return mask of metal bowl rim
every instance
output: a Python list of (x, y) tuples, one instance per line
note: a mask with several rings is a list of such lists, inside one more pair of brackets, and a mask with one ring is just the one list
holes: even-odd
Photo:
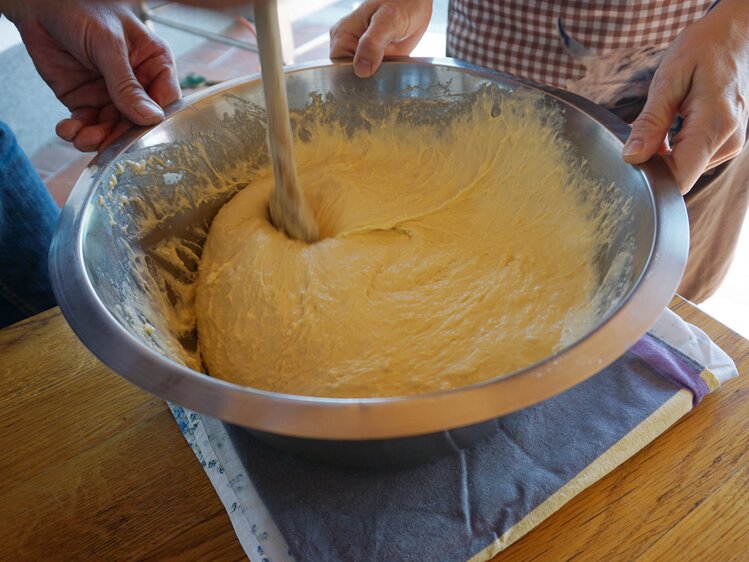
[[(100, 359), (120, 373), (127, 368), (122, 361), (113, 360), (109, 347), (96, 337), (102, 328), (132, 354), (145, 357), (153, 370), (147, 373), (137, 371), (121, 375), (141, 387), (160, 396), (233, 423), (280, 434), (323, 439), (368, 439), (412, 436), (477, 423), (520, 408), (541, 400), (519, 401), (514, 408), (488, 412), (483, 410), (478, 415), (438, 416), (428, 422), (394, 430), (391, 424), (372, 425), (373, 415), (367, 415), (367, 424), (354, 423), (363, 410), (378, 409), (377, 416), (387, 416), (390, 407), (406, 406), (416, 414), (417, 405), (442, 412), (451, 402), (464, 398), (471, 398), (490, 389), (533, 376), (542, 367), (549, 366), (582, 347), (616, 320), (623, 309), (638, 305), (638, 291), (654, 272), (653, 258), (663, 237), (664, 222), (671, 222), (675, 229), (686, 230), (686, 211), (665, 212), (682, 201), (671, 173), (659, 157), (640, 167), (647, 181), (656, 214), (653, 246), (643, 272), (618, 309), (601, 322), (595, 329), (559, 352), (521, 369), (459, 388), (407, 396), (373, 398), (326, 398), (277, 393), (240, 385), (211, 377), (180, 364), (148, 347), (123, 326), (100, 301), (89, 278), (83, 253), (83, 222), (97, 182), (117, 157), (124, 153), (151, 129), (137, 129), (127, 134), (96, 157), (75, 184), (74, 193), (78, 196), (66, 205), (60, 225), (74, 224), (75, 237), (67, 242), (71, 229), (58, 228), (50, 257), (50, 262), (55, 292), (64, 315), (76, 333)], [(502, 79), (552, 95), (598, 122), (620, 141), (625, 140), (628, 127), (617, 118), (590, 102), (567, 92), (522, 80), (460, 61), (444, 58), (386, 57), (385, 64), (439, 65), (492, 79)], [(268, 402), (267, 407), (280, 407), (293, 417), (295, 406), (325, 410), (326, 425), (305, 427), (307, 422), (278, 424), (278, 416), (254, 418), (251, 411), (257, 404), (246, 403), (240, 408), (225, 406), (229, 400)], [(259, 73), (232, 80), (189, 96), (167, 108), (166, 115), (171, 116), (238, 85), (259, 80)], [(194, 392), (176, 392), (181, 401), (153, 380), (155, 372), (169, 374), (169, 379), (179, 378), (179, 386), (192, 385)], [(341, 65), (350, 66), (350, 61), (337, 60), (306, 63), (287, 68), (289, 73)], [(686, 249), (682, 239), (682, 248), (678, 249), (670, 271), (680, 277), (686, 257)], [(556, 386), (542, 399), (562, 391), (594, 374), (594, 372)], [(650, 316), (634, 339), (639, 338), (657, 317), (657, 313)], [(73, 287), (64, 281), (71, 266), (77, 279)], [(76, 249), (72, 263), (63, 257), (72, 247)], [(229, 393), (213, 403), (205, 398), (224, 393)], [(600, 361), (601, 368), (617, 358), (609, 357)], [(342, 411), (341, 419), (329, 420), (335, 413), (330, 410)], [(79, 200), (78, 209), (70, 208)], [(78, 310), (84, 302), (86, 310)]]

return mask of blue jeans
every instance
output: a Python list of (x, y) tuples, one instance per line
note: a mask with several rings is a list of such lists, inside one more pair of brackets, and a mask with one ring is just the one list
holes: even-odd
[(52, 307), (56, 305), (48, 276), (47, 257), (52, 237), (59, 215), (59, 211), (40, 178), (17, 143), (14, 135), (4, 123), (0, 122), (0, 328)]

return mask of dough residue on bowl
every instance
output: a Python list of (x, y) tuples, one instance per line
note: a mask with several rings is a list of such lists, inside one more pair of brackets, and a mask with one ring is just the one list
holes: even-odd
[(480, 95), (465, 114), (442, 125), (409, 123), (397, 112), (352, 134), (336, 124), (319, 122), (305, 129), (306, 142), (296, 142), (299, 181), (316, 215), (322, 240), (310, 245), (288, 238), (269, 223), (268, 200), (274, 181), (269, 167), (221, 209), (212, 224), (200, 262), (196, 304), (200, 353), (211, 375), (240, 384), (290, 394), (337, 397), (401, 396), (459, 387), (500, 376), (541, 360), (588, 331), (595, 321), (592, 304), (598, 280), (594, 264), (596, 253), (610, 233), (595, 217), (601, 202), (587, 195), (601, 190), (570, 157), (567, 144), (558, 133), (563, 117), (530, 94), (517, 92), (498, 101)]

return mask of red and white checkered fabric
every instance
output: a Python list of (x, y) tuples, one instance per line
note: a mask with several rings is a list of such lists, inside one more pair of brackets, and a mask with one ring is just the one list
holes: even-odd
[(665, 48), (672, 42), (683, 28), (704, 15), (715, 0), (451, 0), (448, 28), (447, 47), (448, 55), (482, 66), (506, 72), (524, 78), (564, 88), (567, 81), (581, 79), (586, 69), (566, 52), (556, 24), (560, 17), (566, 32), (580, 44), (601, 54), (615, 50), (647, 46)]

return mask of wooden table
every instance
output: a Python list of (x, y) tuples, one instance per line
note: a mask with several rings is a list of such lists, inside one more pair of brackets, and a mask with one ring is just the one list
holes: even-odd
[[(90, 354), (74, 336), (56, 308), (0, 332), (0, 560), (37, 559), (204, 559), (239, 560), (245, 558), (221, 503), (163, 403), (114, 374)], [(606, 477), (573, 499), (553, 516), (498, 557), (503, 560), (623, 559), (668, 560), (749, 560), (749, 343), (677, 296), (671, 306), (680, 316), (704, 329), (736, 362), (743, 377), (729, 382), (667, 432)]]

